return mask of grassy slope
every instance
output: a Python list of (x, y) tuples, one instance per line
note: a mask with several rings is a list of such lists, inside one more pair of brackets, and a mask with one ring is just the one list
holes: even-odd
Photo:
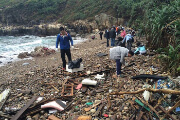
[(78, 20), (79, 19), (85, 19), (90, 18), (88, 19), (94, 18), (94, 16), (100, 13), (105, 12), (110, 13), (114, 16), (114, 9), (111, 8), (112, 4), (113, 3), (109, 1), (111, 0), (98, 0), (100, 1), (92, 0), (85, 0), (87, 1), (81, 0), (15, 0), (1, 0), (0, 3), (0, 8), (3, 8), (5, 14), (3, 15), (8, 16), (9, 16), (9, 22), (22, 24), (23, 23), (27, 23), (32, 20), (37, 21), (43, 20), (46, 22), (55, 20), (59, 20), (61, 22)]

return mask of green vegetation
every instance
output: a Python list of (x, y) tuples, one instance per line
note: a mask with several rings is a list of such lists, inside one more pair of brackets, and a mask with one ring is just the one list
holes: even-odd
[(179, 75), (180, 73), (180, 54), (179, 52), (180, 48), (180, 44), (178, 45), (174, 48), (174, 47), (170, 45), (166, 48), (162, 48), (158, 49), (158, 52), (162, 53), (159, 56), (159, 58), (161, 62), (163, 68), (161, 68), (165, 71), (169, 71), (170, 74), (174, 76)]
[[(111, 4), (109, 4), (109, 0), (102, 0), (98, 1), (94, 0), (86, 0), (86, 2), (83, 0), (4, 0), (0, 1), (0, 6), (3, 10), (3, 14), (6, 17), (2, 20), (0, 20), (2, 23), (6, 23), (21, 24), (27, 24), (31, 21), (35, 21), (38, 23), (41, 21), (48, 22), (55, 21), (55, 20), (63, 23), (64, 22), (71, 22), (75, 20), (84, 19), (88, 19), (93, 17), (98, 14), (103, 12), (108, 13)], [(110, 13), (114, 13), (114, 9), (110, 9)], [(0, 10), (0, 14), (2, 14), (1, 12)]]
[(137, 29), (142, 29), (143, 34), (145, 35), (148, 42), (147, 46), (152, 49), (158, 50), (162, 54), (160, 54), (159, 58), (165, 71), (167, 71), (168, 70), (171, 74), (175, 76), (180, 74), (180, 1), (178, 0), (125, 0), (121, 0), (117, 1), (115, 0), (113, 1), (117, 4), (113, 6), (118, 10), (116, 11), (120, 11), (121, 17), (123, 17), (129, 20), (128, 22), (128, 26), (134, 27)]
[(163, 64), (168, 64), (169, 70), (173, 75), (177, 75), (180, 70), (180, 50), (179, 46), (180, 42), (179, 37), (180, 39), (180, 0), (97, 0), (38, 0), (0, 0), (0, 22), (6, 24), (18, 24), (22, 25), (38, 24), (42, 22), (48, 22), (57, 21), (63, 23), (69, 23), (76, 20), (83, 19), (93, 20), (95, 15), (102, 13), (106, 13), (117, 18), (122, 18), (126, 21), (125, 25), (129, 26), (136, 29), (136, 30), (141, 29), (142, 33), (146, 38), (148, 42), (147, 46), (152, 49), (159, 49), (163, 55), (159, 56)]

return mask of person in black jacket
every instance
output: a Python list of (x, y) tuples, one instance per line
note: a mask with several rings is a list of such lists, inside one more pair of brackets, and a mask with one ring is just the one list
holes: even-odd
[(105, 32), (105, 36), (107, 40), (107, 47), (109, 47), (109, 40), (110, 38), (109, 33), (111, 29), (109, 28), (110, 29), (106, 29)]
[(100, 36), (101, 41), (102, 39), (103, 32), (101, 31), (99, 32)]
[(114, 28), (112, 28), (109, 34), (111, 39), (111, 46), (115, 46), (116, 31), (115, 32)]

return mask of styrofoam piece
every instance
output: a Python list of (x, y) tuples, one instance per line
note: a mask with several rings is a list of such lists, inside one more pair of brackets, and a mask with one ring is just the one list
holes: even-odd
[(36, 103), (37, 103), (43, 100), (43, 97), (38, 97), (36, 101)]
[(104, 77), (104, 73), (101, 75), (98, 74), (94, 77), (97, 79), (106, 79), (102, 77)]
[(144, 99), (147, 101), (149, 100), (150, 96), (150, 92), (145, 90), (143, 94)]
[(80, 68), (78, 68), (68, 69), (68, 65), (66, 65), (66, 71), (69, 72), (73, 73), (74, 72), (82, 71), (84, 69), (83, 64), (80, 64)]
[(90, 80), (88, 77), (86, 80), (85, 78), (82, 82), (83, 85), (96, 85), (97, 83), (98, 82), (94, 80)]
[(51, 109), (50, 111), (49, 109), (49, 114), (57, 113), (57, 110), (55, 109)]
[(7, 89), (3, 91), (0, 95), (0, 102), (7, 97), (10, 91), (10, 89)]

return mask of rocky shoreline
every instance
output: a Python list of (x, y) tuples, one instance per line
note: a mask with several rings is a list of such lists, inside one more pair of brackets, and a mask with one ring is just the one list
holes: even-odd
[(101, 14), (95, 16), (95, 20), (90, 21), (86, 20), (78, 20), (71, 23), (66, 23), (62, 24), (57, 22), (41, 23), (36, 23), (25, 25), (13, 25), (15, 24), (8, 25), (4, 25), (0, 24), (0, 36), (7, 36), (5, 35), (12, 36), (17, 36), (28, 35), (45, 36), (56, 35), (58, 32), (59, 34), (59, 27), (61, 26), (65, 26), (72, 36), (75, 36), (77, 33), (81, 35), (94, 32), (95, 29), (98, 29), (103, 30), (109, 26), (113, 26), (113, 25), (117, 24), (117, 19), (118, 21), (118, 25), (124, 25), (125, 23), (124, 19), (120, 18), (118, 18), (118, 19), (114, 17), (106, 14), (105, 13), (101, 13)]
[[(57, 51), (53, 54), (41, 57), (36, 57), (31, 60), (24, 60), (9, 64), (6, 66), (0, 67), (0, 89), (1, 93), (5, 89), (9, 88), (11, 92), (2, 109), (4, 113), (6, 113), (2, 119), (8, 119), (12, 117), (30, 101), (36, 96), (43, 98), (41, 102), (37, 103), (35, 102), (21, 115), (21, 119), (32, 120), (43, 120), (47, 119), (52, 120), (56, 119), (59, 120), (104, 120), (123, 120), (128, 119), (134, 115), (134, 111), (138, 111), (139, 106), (136, 103), (138, 98), (144, 104), (155, 106), (158, 99), (165, 97), (161, 94), (152, 94), (152, 99), (148, 102), (144, 102), (142, 94), (134, 94), (116, 95), (112, 93), (124, 91), (135, 92), (144, 88), (149, 84), (151, 86), (157, 82), (151, 79), (141, 80), (135, 79), (134, 81), (131, 77), (142, 74), (147, 74), (164, 76), (168, 76), (168, 73), (162, 72), (157, 60), (154, 59), (156, 55), (151, 53), (149, 50), (146, 56), (135, 56), (130, 59), (126, 59), (130, 66), (124, 67), (123, 65), (123, 72), (124, 78), (117, 78), (115, 70), (115, 62), (109, 59), (109, 51), (110, 47), (106, 47), (106, 39), (100, 40), (99, 35), (96, 33), (96, 39), (92, 40), (90, 35), (86, 36), (88, 40), (82, 43), (75, 45), (75, 49), (72, 50), (72, 59), (82, 58), (84, 67), (83, 72), (73, 73), (63, 72), (61, 68), (62, 64), (59, 51)], [(58, 111), (52, 112), (51, 109), (41, 109), (40, 106), (51, 101), (55, 101), (58, 99), (66, 101), (67, 108), (63, 111)], [(86, 78), (94, 79), (99, 83), (95, 86), (84, 86), (78, 90), (75, 88)], [(172, 106), (179, 101), (177, 94), (173, 98), (169, 99), (164, 98), (164, 101), (172, 102)], [(73, 92), (67, 93), (65, 96), (63, 90), (65, 90), (68, 85), (73, 86)], [(155, 118), (151, 112), (145, 111), (140, 111), (144, 113), (143, 119), (148, 117), (148, 115)], [(179, 83), (175, 83), (172, 87), (173, 90), (180, 91)], [(164, 117), (164, 113), (157, 113), (155, 112), (159, 109), (153, 109), (150, 107), (149, 109), (153, 110), (159, 117)], [(93, 78), (98, 74), (102, 75), (104, 73), (103, 79), (97, 79)], [(178, 114), (172, 113), (169, 114), (175, 118), (178, 118)], [(99, 56), (98, 53), (104, 53), (104, 56)], [(13, 108), (17, 108), (14, 111), (6, 108)], [(161, 104), (165, 108), (168, 112), (168, 106), (164, 106)], [(142, 41), (145, 39), (139, 39)]]
[(0, 28), (0, 36), (18, 36), (29, 35), (42, 36), (46, 36), (57, 35), (58, 32), (59, 34), (59, 30), (60, 26), (65, 26), (66, 29), (67, 27), (67, 31), (72, 35), (70, 36), (75, 37), (77, 33), (83, 35), (81, 34), (92, 33), (93, 29), (95, 29), (95, 27), (94, 23), (92, 23), (85, 21), (76, 21), (76, 22), (69, 24), (60, 24), (56, 22), (43, 24), (28, 26), (24, 25), (16, 26), (10, 25), (12, 26), (5, 26)]

